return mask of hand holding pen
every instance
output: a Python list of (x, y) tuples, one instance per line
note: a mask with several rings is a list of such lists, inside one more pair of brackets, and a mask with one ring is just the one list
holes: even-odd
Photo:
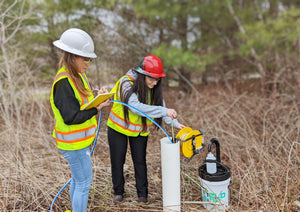
[(93, 89), (97, 91), (97, 95), (98, 94), (108, 93), (108, 90), (104, 87), (103, 86), (100, 90), (95, 88), (96, 89)]
[[(111, 105), (110, 99), (107, 99), (107, 100), (103, 102), (96, 107), (99, 113), (104, 107), (112, 106)], [(104, 87), (103, 87), (100, 89), (94, 88), (95, 92), (96, 90), (98, 95), (100, 94), (109, 93), (107, 89)]]

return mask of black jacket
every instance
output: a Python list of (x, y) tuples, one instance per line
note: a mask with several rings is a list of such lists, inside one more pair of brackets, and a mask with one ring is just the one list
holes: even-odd
[(86, 121), (91, 118), (98, 113), (98, 112), (96, 108), (92, 108), (87, 110), (80, 110), (80, 105), (78, 101), (75, 96), (74, 92), (67, 78), (60, 80), (55, 84), (54, 91), (54, 103), (60, 112), (65, 124), (70, 125), (76, 124), (80, 124)]

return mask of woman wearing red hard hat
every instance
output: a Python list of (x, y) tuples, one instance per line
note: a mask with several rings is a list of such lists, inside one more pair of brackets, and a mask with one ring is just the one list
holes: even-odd
[[(108, 128), (108, 138), (110, 150), (112, 179), (114, 192), (114, 203), (121, 202), (123, 199), (125, 181), (123, 174), (123, 168), (126, 156), (128, 141), (131, 149), (131, 154), (134, 165), (138, 203), (147, 203), (148, 189), (146, 155), (146, 150), (149, 131), (152, 122), (141, 113), (122, 104), (114, 103), (107, 122)], [(167, 75), (163, 71), (163, 65), (161, 60), (157, 56), (151, 55), (144, 57), (139, 66), (132, 68), (123, 76), (118, 80), (111, 92), (115, 92), (114, 100), (118, 100), (128, 104), (139, 110), (155, 120), (160, 125), (163, 120), (166, 124), (171, 125), (172, 118), (174, 127), (181, 129), (185, 127), (176, 120), (177, 114), (175, 110), (166, 107), (162, 94), (161, 79)]]

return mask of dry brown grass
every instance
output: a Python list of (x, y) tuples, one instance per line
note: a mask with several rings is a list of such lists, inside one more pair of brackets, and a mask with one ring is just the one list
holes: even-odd
[[(194, 129), (201, 128), (205, 130), (206, 145), (211, 138), (217, 138), (221, 146), (221, 162), (231, 169), (232, 179), (230, 187), (230, 211), (296, 211), (300, 209), (293, 206), (293, 202), (300, 198), (299, 184), (300, 148), (299, 139), (300, 119), (299, 106), (300, 100), (294, 95), (278, 94), (268, 98), (256, 93), (245, 93), (239, 94), (229, 93), (220, 88), (201, 90), (201, 95), (195, 94), (183, 97), (175, 90), (168, 90), (165, 94), (166, 101), (169, 106), (177, 109), (179, 115), (178, 119), (184, 124)], [(57, 149), (51, 136), (52, 128), (52, 117), (48, 100), (43, 100), (41, 105), (35, 97), (24, 98), (18, 108), (20, 116), (5, 122), (1, 120), (0, 141), (1, 146), (0, 157), (0, 211), (48, 211), (54, 197), (61, 188), (70, 178), (70, 172), (66, 162)], [(161, 131), (152, 130), (149, 140), (147, 152), (149, 189), (149, 198), (150, 204), (145, 206), (138, 206), (135, 187), (133, 165), (128, 153), (125, 170), (126, 186), (125, 202), (117, 205), (112, 203), (112, 187), (111, 183), (109, 155), (106, 133), (106, 122), (108, 111), (103, 113), (101, 130), (95, 151), (92, 157), (94, 176), (89, 202), (89, 211), (162, 211), (161, 173), (160, 160), (160, 139), (165, 136)], [(198, 167), (203, 163), (207, 150), (207, 146), (187, 164), (181, 163), (181, 187), (182, 211), (199, 211), (204, 210), (201, 204), (201, 189), (199, 185)], [(55, 202), (54, 211), (63, 211), (71, 208), (67, 187)], [(170, 135), (171, 129), (164, 126)]]

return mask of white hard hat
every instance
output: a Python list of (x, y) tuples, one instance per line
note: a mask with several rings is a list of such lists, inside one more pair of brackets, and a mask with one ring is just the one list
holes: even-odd
[(64, 51), (74, 54), (79, 56), (91, 58), (96, 58), (97, 56), (94, 52), (94, 44), (92, 38), (84, 31), (80, 29), (76, 28), (72, 28), (67, 30), (61, 35), (60, 39), (53, 42), (53, 45)]

